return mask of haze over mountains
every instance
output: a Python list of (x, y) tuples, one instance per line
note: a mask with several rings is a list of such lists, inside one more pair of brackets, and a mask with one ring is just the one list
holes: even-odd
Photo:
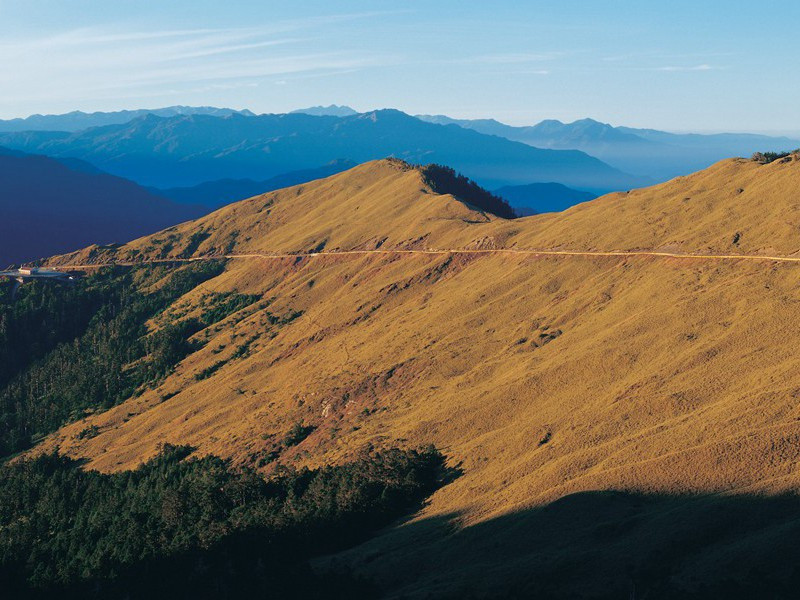
[(574, 205), (594, 199), (596, 195), (589, 192), (578, 191), (557, 183), (534, 183), (520, 186), (507, 186), (494, 190), (495, 194), (506, 200), (516, 211), (519, 216), (563, 211)]
[(318, 167), (340, 158), (360, 162), (391, 156), (417, 163), (438, 162), (454, 168), (488, 188), (545, 180), (589, 190), (604, 191), (633, 188), (648, 181), (621, 172), (582, 152), (573, 150), (545, 150), (457, 127), (444, 127), (424, 122), (399, 111), (387, 109), (345, 117), (315, 116), (296, 114), (246, 116), (234, 114), (221, 118), (204, 115), (192, 115), (164, 118), (149, 114), (124, 124), (89, 129), (75, 133), (37, 132), (9, 133), (0, 135), (0, 145), (53, 156), (82, 158), (109, 172), (154, 187), (185, 187), (216, 179), (267, 179), (287, 172)]
[[(332, 105), (299, 109), (288, 114), (255, 115), (247, 110), (184, 106), (90, 114), (40, 115), (0, 122), (0, 144), (27, 153), (46, 155), (65, 162), (76, 158), (104, 171), (146, 186), (153, 195), (193, 207), (187, 212), (152, 198), (151, 211), (165, 211), (160, 217), (134, 219), (128, 229), (121, 223), (110, 231), (96, 230), (94, 242), (121, 241), (155, 230), (143, 226), (150, 221), (160, 227), (200, 214), (201, 207), (214, 208), (261, 193), (331, 175), (365, 161), (394, 155), (414, 163), (438, 162), (453, 167), (507, 199), (520, 215), (559, 211), (608, 191), (627, 190), (699, 168), (720, 158), (736, 154), (749, 155), (755, 150), (786, 149), (800, 143), (789, 139), (739, 134), (687, 135), (611, 126), (587, 119), (568, 124), (550, 120), (531, 127), (511, 127), (493, 120), (456, 120), (441, 116), (411, 116), (393, 109), (359, 113), (346, 106)], [(79, 218), (68, 228), (57, 214), (39, 213), (40, 224), (77, 232), (85, 222), (78, 245), (91, 241), (92, 221)], [(78, 247), (65, 245), (70, 236), (61, 237), (63, 244), (36, 249), (34, 238), (28, 239), (25, 251), (13, 254), (13, 260), (24, 260)], [(76, 215), (81, 214), (95, 196), (88, 189), (83, 204), (76, 205)], [(21, 205), (18, 188), (13, 201)], [(3, 197), (12, 201), (9, 187)], [(649, 177), (628, 175), (635, 172)]]
[(296, 113), (307, 114), (315, 116), (330, 116), (343, 117), (356, 115), (358, 112), (346, 105), (337, 105), (333, 104), (328, 106), (317, 106), (294, 110), (290, 113)]
[(189, 204), (198, 204), (214, 208), (218, 208), (227, 204), (278, 189), (304, 183), (332, 175), (356, 166), (353, 161), (345, 160), (335, 160), (318, 168), (295, 171), (276, 176), (270, 179), (262, 181), (257, 181), (246, 179), (226, 179), (207, 182), (190, 187), (162, 189), (152, 188), (155, 193), (180, 203)]
[[(90, 114), (78, 112), (0, 121), (0, 143), (23, 151), (86, 160), (103, 169), (153, 188), (175, 189), (164, 193), (185, 202), (216, 206), (262, 192), (334, 173), (326, 166), (340, 160), (344, 166), (392, 155), (419, 163), (435, 161), (450, 165), (489, 188), (529, 186), (523, 196), (520, 189), (510, 195), (511, 202), (525, 214), (563, 209), (592, 195), (636, 187), (690, 173), (729, 156), (748, 156), (756, 151), (785, 150), (800, 146), (800, 140), (747, 134), (694, 135), (612, 126), (588, 118), (567, 124), (551, 119), (529, 127), (512, 127), (491, 119), (460, 120), (440, 115), (418, 115), (415, 119), (398, 111), (384, 110), (361, 114), (347, 106), (333, 105), (299, 109), (285, 115), (255, 115), (247, 110), (182, 106)], [(491, 135), (543, 149), (578, 150), (607, 163), (617, 170), (578, 153), (542, 153), (486, 138)], [(556, 183), (575, 189), (558, 191), (556, 186), (530, 186)], [(426, 127), (418, 121), (451, 127), (440, 129)], [(485, 137), (470, 137), (463, 129), (480, 133)]]
[[(210, 293), (232, 292), (270, 299), (197, 334), (205, 342), (160, 383), (118, 406), (61, 429), (45, 442), (106, 472), (136, 467), (167, 440), (248, 464), (271, 451), (276, 435), (299, 421), (310, 426), (308, 436), (273, 460), (280, 464), (317, 466), (348, 460), (366, 446), (436, 444), (460, 474), (433, 495), (418, 516), (319, 566), (347, 566), (378, 583), (383, 596), (416, 598), (464, 596), (624, 597), (632, 587), (656, 597), (744, 597), (755, 590), (784, 590), (796, 563), (797, 503), (781, 493), (797, 488), (797, 391), (800, 387), (796, 358), (800, 231), (800, 159), (790, 156), (767, 165), (735, 158), (656, 187), (606, 196), (560, 213), (510, 221), (497, 217), (442, 189), (437, 194), (420, 169), (395, 161), (375, 161), (319, 181), (258, 196), (118, 248), (91, 248), (49, 261), (58, 265), (232, 256), (223, 273), (177, 300), (160, 324), (201, 316)], [(278, 329), (265, 325), (268, 316), (296, 315)]]
[(453, 124), (487, 134), (500, 136), (542, 148), (563, 149), (567, 148), (581, 150), (627, 172), (643, 175), (662, 181), (702, 169), (717, 161), (734, 156), (748, 157), (756, 151), (787, 151), (800, 147), (800, 141), (791, 138), (739, 133), (711, 134), (678, 134), (649, 129), (615, 127), (589, 118), (567, 123), (556, 120), (546, 120), (532, 126), (515, 127), (504, 124), (492, 119), (460, 120), (441, 115), (417, 115), (422, 120), (445, 125)]
[(61, 161), (43, 156), (29, 155), (0, 148), (0, 267), (70, 251), (88, 244), (122, 243), (165, 227), (202, 215), (206, 210), (195, 203), (180, 205), (153, 193), (130, 181), (101, 172), (91, 165), (75, 159)]
[(87, 113), (80, 111), (59, 115), (32, 115), (28, 117), (5, 120), (0, 120), (0, 132), (39, 131), (61, 131), (74, 132), (89, 128), (117, 124), (122, 124), (148, 114), (164, 117), (199, 114), (214, 116), (227, 116), (231, 114), (254, 115), (249, 110), (238, 111), (226, 108), (177, 106), (163, 108), (127, 110), (112, 112), (101, 112)]

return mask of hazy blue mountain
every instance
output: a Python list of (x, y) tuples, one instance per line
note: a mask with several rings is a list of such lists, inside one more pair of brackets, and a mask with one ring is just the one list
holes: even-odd
[(562, 211), (574, 205), (594, 199), (596, 195), (591, 193), (573, 189), (557, 183), (534, 183), (525, 185), (504, 187), (494, 190), (494, 194), (506, 200), (519, 216), (526, 216), (543, 213)]
[(333, 175), (356, 166), (355, 162), (347, 160), (336, 160), (321, 167), (296, 171), (280, 175), (264, 181), (256, 181), (248, 179), (226, 179), (202, 183), (196, 186), (189, 187), (164, 189), (150, 188), (153, 192), (179, 203), (188, 204), (199, 204), (213, 209), (240, 200), (271, 191), (304, 183)]
[(584, 119), (567, 124), (557, 120), (545, 120), (534, 126), (511, 126), (492, 119), (459, 120), (442, 115), (416, 115), (421, 120), (443, 125), (453, 124), (491, 135), (495, 135), (533, 145), (534, 140), (544, 147), (551, 147), (601, 141), (608, 143), (643, 143), (642, 139), (633, 134), (623, 132), (618, 128), (589, 119)]
[(20, 118), (8, 120), (0, 120), (0, 132), (43, 131), (73, 132), (94, 127), (127, 123), (139, 117), (149, 114), (164, 117), (183, 115), (201, 114), (215, 116), (226, 116), (236, 113), (246, 116), (253, 116), (251, 112), (247, 110), (238, 111), (226, 108), (177, 106), (163, 108), (127, 110), (112, 112), (100, 112), (88, 113), (77, 111), (59, 115), (33, 115), (26, 118)]
[(125, 242), (203, 214), (208, 211), (199, 206), (178, 205), (167, 199), (157, 196), (133, 182), (101, 172), (92, 166), (74, 159), (64, 162), (43, 156), (29, 155), (0, 148), (0, 266), (71, 251), (95, 243)]
[(420, 115), (419, 119), (438, 124), (453, 124), (486, 134), (495, 135), (541, 148), (562, 149), (578, 149), (598, 158), (623, 171), (648, 176), (661, 181), (700, 170), (722, 159), (737, 156), (748, 156), (757, 151), (778, 151), (794, 149), (800, 145), (800, 141), (787, 138), (748, 134), (674, 134), (656, 130), (615, 127), (590, 119), (584, 119), (569, 123), (553, 120), (546, 120), (532, 126), (513, 127), (491, 119), (459, 120), (440, 115)]
[(693, 148), (701, 148), (718, 149), (736, 147), (745, 149), (756, 148), (750, 154), (757, 151), (784, 150), (792, 150), (797, 148), (800, 143), (800, 139), (795, 139), (783, 136), (769, 136), (757, 134), (737, 133), (700, 134), (687, 133), (679, 134), (650, 129), (642, 129), (623, 127), (616, 127), (618, 131), (631, 134), (651, 142)]
[(345, 105), (338, 105), (332, 104), (328, 106), (315, 106), (291, 111), (292, 114), (306, 114), (314, 116), (326, 116), (345, 117), (360, 114), (350, 107)]
[(190, 115), (163, 118), (148, 114), (125, 124), (94, 128), (76, 133), (30, 132), (0, 134), (0, 145), (58, 157), (73, 157), (88, 161), (104, 170), (136, 181), (144, 185), (162, 188), (187, 187), (218, 179), (242, 179), (265, 180), (288, 172), (311, 168), (342, 158), (358, 162), (394, 156), (415, 163), (440, 163), (452, 167), (488, 188), (542, 181), (552, 181), (594, 192), (629, 189), (650, 183), (648, 179), (626, 174), (581, 151), (540, 149), (499, 137), (486, 135), (454, 125), (442, 126), (425, 122), (396, 110), (387, 109), (345, 117), (313, 116), (302, 114), (270, 114), (248, 117), (237, 114), (221, 117)]

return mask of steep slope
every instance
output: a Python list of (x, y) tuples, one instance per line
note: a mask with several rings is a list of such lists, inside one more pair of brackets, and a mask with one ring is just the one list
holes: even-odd
[[(230, 254), (225, 271), (180, 299), (161, 319), (200, 315), (208, 293), (229, 291), (260, 296), (265, 304), (226, 319), (201, 334), (206, 346), (185, 358), (164, 382), (115, 408), (62, 429), (42, 445), (88, 459), (90, 466), (111, 471), (134, 467), (154, 454), (162, 442), (193, 444), (200, 450), (271, 469), (274, 440), (299, 422), (315, 427), (306, 438), (280, 455), (279, 464), (312, 466), (347, 460), (366, 446), (436, 444), (462, 474), (437, 492), (417, 518), (319, 566), (348, 565), (379, 583), (389, 597), (532, 596), (613, 598), (635, 593), (652, 597), (735, 597), (792, 581), (799, 525), (794, 494), (800, 489), (797, 346), (800, 263), (766, 257), (794, 255), (800, 241), (800, 161), (795, 158), (767, 165), (732, 159), (685, 179), (629, 194), (603, 197), (562, 213), (507, 221), (474, 210), (451, 196), (433, 194), (419, 171), (394, 161), (376, 161), (321, 181), (260, 196), (112, 251), (93, 249), (52, 261), (62, 263)], [(642, 249), (652, 254), (604, 255), (604, 250)], [(716, 256), (658, 256), (663, 249)], [(296, 315), (278, 327), (269, 315)], [(536, 250), (560, 250), (574, 254), (536, 254)], [(743, 231), (732, 249), (731, 230)]]
[(199, 115), (164, 118), (148, 115), (126, 124), (92, 129), (77, 133), (27, 132), (0, 135), (0, 144), (26, 151), (34, 151), (57, 157), (74, 157), (86, 160), (109, 172), (155, 187), (185, 187), (216, 179), (250, 179), (261, 180), (292, 171), (317, 167), (337, 159), (349, 159), (358, 163), (392, 156), (419, 164), (440, 163), (454, 168), (488, 188), (539, 181), (553, 181), (582, 189), (608, 191), (629, 189), (645, 183), (644, 179), (629, 176), (582, 152), (570, 150), (542, 150), (494, 136), (488, 136), (454, 126), (442, 126), (426, 123), (396, 110), (381, 110), (342, 118), (301, 114), (265, 115), (249, 117), (234, 114), (224, 118)]
[(150, 192), (130, 181), (103, 173), (88, 164), (75, 160), (58, 161), (44, 156), (26, 155), (0, 149), (0, 264), (4, 266), (77, 249), (92, 243), (104, 244), (125, 241), (201, 215), (206, 211), (195, 205), (180, 206)]
[(722, 134), (678, 134), (649, 129), (617, 127), (591, 119), (583, 119), (568, 123), (555, 120), (546, 120), (532, 126), (514, 127), (491, 119), (459, 120), (440, 115), (419, 115), (420, 119), (439, 124), (453, 124), (484, 133), (503, 137), (542, 148), (581, 150), (624, 171), (652, 177), (657, 181), (664, 181), (673, 177), (689, 174), (730, 156), (749, 156), (757, 151), (785, 151), (800, 147), (800, 140), (762, 135), (730, 133)]
[(286, 253), (361, 250), (388, 248), (424, 248), (433, 241), (459, 246), (464, 234), (477, 223), (486, 223), (497, 219), (493, 215), (478, 211), (451, 195), (435, 193), (427, 183), (421, 170), (399, 160), (388, 159), (367, 163), (332, 177), (268, 193), (226, 206), (200, 219), (172, 227), (159, 234), (135, 240), (119, 248), (88, 248), (78, 253), (54, 259), (52, 263), (64, 262), (98, 263), (109, 260), (134, 261), (153, 259), (180, 259), (197, 255), (222, 257), (227, 254), (269, 252)]
[(793, 256), (799, 252), (798, 220), (800, 216), (800, 183), (797, 179), (800, 160), (794, 155), (767, 165), (744, 159), (729, 159), (716, 164), (709, 169), (656, 186), (607, 196), (569, 209), (561, 216), (542, 215), (538, 225), (508, 241), (526, 247), (584, 250), (630, 250), (653, 249), (661, 251), (701, 254), (753, 254)]

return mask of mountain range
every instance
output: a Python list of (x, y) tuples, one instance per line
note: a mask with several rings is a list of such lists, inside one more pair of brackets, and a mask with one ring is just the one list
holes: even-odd
[[(449, 477), (417, 512), (346, 551), (315, 560), (315, 569), (351, 572), (374, 583), (382, 597), (428, 598), (479, 597), (615, 598), (627, 596), (665, 598), (791, 596), (797, 561), (798, 414), (797, 319), (800, 157), (788, 156), (768, 164), (736, 158), (657, 186), (603, 196), (562, 212), (507, 221), (457, 193), (451, 178), (436, 182), (422, 169), (394, 159), (370, 162), (322, 180), (264, 194), (116, 248), (92, 247), (47, 261), (50, 266), (139, 264), (147, 286), (165, 273), (163, 259), (213, 265), (222, 272), (176, 299), (150, 327), (166, 332), (207, 318), (215, 296), (243, 295), (249, 304), (205, 329), (189, 329), (186, 351), (168, 374), (109, 410), (99, 410), (52, 433), (35, 451), (57, 449), (106, 473), (137, 468), (167, 443), (186, 446), (270, 473), (347, 462), (373, 448), (436, 446), (446, 452)], [(300, 423), (303, 433), (287, 446), (275, 442)]]
[[(521, 215), (560, 211), (606, 192), (632, 189), (698, 168), (725, 156), (800, 145), (791, 139), (738, 134), (688, 135), (612, 126), (587, 119), (568, 124), (550, 120), (531, 127), (511, 127), (493, 120), (456, 120), (441, 116), (413, 117), (394, 109), (359, 113), (346, 106), (331, 105), (301, 109), (288, 114), (261, 115), (224, 108), (175, 106), (161, 109), (40, 116), (0, 122), (0, 143), (19, 152), (53, 157), (49, 167), (77, 169), (87, 181), (91, 169), (129, 180), (114, 209), (91, 210), (92, 218), (84, 216), (89, 206), (101, 207), (107, 200), (108, 186), (87, 186), (80, 199), (50, 188), (52, 211), (41, 208), (48, 181), (42, 158), (37, 159), (42, 172), (35, 191), (30, 180), (20, 188), (11, 176), (0, 195), (6, 204), (5, 213), (17, 215), (17, 207), (28, 206), (26, 193), (34, 194), (39, 230), (61, 233), (45, 236), (6, 235), (4, 244), (18, 248), (0, 255), (0, 261), (22, 261), (67, 250), (91, 242), (123, 241), (238, 200), (338, 173), (358, 163), (393, 155), (418, 164), (436, 162), (452, 166), (504, 198)], [(150, 213), (112, 224), (113, 215), (135, 214), (146, 198)], [(75, 201), (74, 224), (64, 227), (69, 202)], [(134, 198), (129, 214), (120, 209), (121, 198)], [(108, 217), (102, 226), (91, 219), (102, 213)], [(647, 173), (650, 177), (629, 176), (625, 171)], [(97, 225), (94, 238), (85, 236), (91, 229)]]
[(88, 128), (127, 123), (137, 118), (150, 114), (162, 117), (169, 117), (183, 115), (194, 115), (227, 116), (235, 113), (252, 117), (253, 113), (248, 110), (239, 111), (226, 108), (180, 106), (164, 107), (166, 108), (126, 110), (111, 112), (97, 112), (89, 113), (77, 111), (59, 115), (32, 115), (28, 117), (5, 120), (0, 120), (0, 132), (43, 131), (75, 132)]
[(604, 161), (621, 170), (650, 177), (657, 181), (663, 181), (702, 169), (722, 159), (737, 156), (747, 157), (758, 151), (787, 151), (800, 147), (800, 140), (752, 134), (731, 133), (702, 135), (669, 133), (652, 129), (641, 129), (626, 127), (615, 127), (589, 118), (566, 123), (556, 120), (546, 120), (532, 126), (510, 126), (492, 119), (460, 120), (441, 115), (417, 115), (421, 120), (444, 125), (453, 124), (490, 135), (495, 135), (541, 148), (581, 150)]
[(337, 159), (351, 160), (357, 163), (392, 156), (416, 163), (440, 163), (454, 168), (488, 188), (542, 181), (551, 181), (594, 192), (628, 189), (645, 184), (648, 180), (625, 174), (582, 152), (574, 150), (545, 150), (455, 126), (442, 126), (424, 122), (399, 111), (387, 109), (344, 117), (318, 116), (295, 114), (247, 116), (236, 114), (220, 117), (196, 114), (162, 118), (151, 113), (124, 124), (92, 128), (77, 132), (25, 132), (0, 134), (0, 145), (28, 152), (85, 160), (108, 172), (154, 187), (187, 187), (218, 179), (268, 179), (288, 172), (319, 167)]
[(62, 161), (43, 156), (29, 155), (0, 148), (0, 179), (2, 186), (0, 197), (0, 266), (22, 262), (73, 250), (92, 244), (122, 243), (204, 214), (207, 210), (195, 204), (180, 205), (153, 193), (130, 181), (101, 172), (91, 165), (74, 159)]
[(356, 115), (358, 112), (348, 106), (331, 104), (327, 106), (315, 106), (291, 111), (291, 113), (297, 113), (306, 114), (314, 116), (329, 116), (344, 117)]
[[(443, 125), (454, 125), (488, 135), (492, 135), (544, 149), (579, 150), (597, 158), (622, 171), (649, 178), (651, 182), (663, 181), (701, 169), (719, 160), (733, 156), (749, 156), (757, 151), (786, 151), (800, 146), (800, 140), (787, 137), (734, 133), (706, 134), (685, 134), (620, 126), (616, 127), (588, 118), (566, 123), (556, 120), (545, 120), (531, 126), (510, 126), (493, 119), (456, 119), (443, 115), (415, 115), (422, 121)], [(166, 108), (87, 113), (78, 111), (62, 115), (36, 115), (23, 119), (0, 120), (0, 132), (78, 132), (89, 128), (125, 124), (148, 115), (168, 118), (195, 115), (226, 117), (231, 115), (256, 116), (252, 111), (225, 108), (174, 106)], [(338, 118), (357, 117), (359, 113), (346, 105), (329, 105), (297, 109), (288, 114)], [(487, 181), (487, 185), (542, 183), (547, 181)], [(356, 159), (355, 154), (339, 157), (359, 162), (380, 157), (366, 154)], [(30, 143), (40, 145), (47, 140), (64, 136), (44, 134)], [(293, 170), (317, 168), (318, 164), (294, 164)], [(6, 140), (5, 145), (23, 148), (24, 143)], [(609, 191), (615, 186), (599, 186), (595, 192)], [(176, 185), (186, 186), (201, 183), (183, 181)], [(244, 144), (251, 143), (244, 135), (239, 141)], [(252, 175), (256, 179), (265, 179), (265, 174)], [(400, 147), (398, 156), (409, 149)], [(640, 186), (649, 182), (645, 179), (639, 179)], [(28, 151), (40, 151), (27, 146)]]

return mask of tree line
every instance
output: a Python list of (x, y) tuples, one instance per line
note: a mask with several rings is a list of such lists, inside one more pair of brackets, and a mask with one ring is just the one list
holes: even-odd
[(308, 558), (346, 548), (419, 506), (442, 482), (444, 458), (436, 449), (365, 451), (350, 463), (313, 470), (284, 468), (267, 481), (252, 469), (236, 467), (218, 457), (191, 458), (192, 448), (166, 445), (156, 457), (132, 471), (108, 474), (82, 469), (80, 462), (53, 453), (20, 460), (0, 468), (0, 588), (14, 598), (245, 598), (370, 597), (376, 590), (346, 574), (316, 575), (309, 566)]
[(215, 295), (198, 318), (172, 318), (151, 335), (146, 323), (161, 313), (178, 298), (222, 272), (224, 265), (222, 261), (204, 261), (179, 267), (145, 266), (134, 269), (110, 268), (78, 281), (74, 287), (62, 287), (36, 282), (24, 285), (13, 299), (8, 286), (0, 288), (0, 457), (28, 448), (43, 436), (68, 422), (82, 418), (89, 411), (109, 408), (132, 396), (144, 386), (151, 385), (166, 377), (182, 359), (199, 347), (199, 342), (190, 339), (195, 333), (258, 300), (257, 296), (228, 293)]

